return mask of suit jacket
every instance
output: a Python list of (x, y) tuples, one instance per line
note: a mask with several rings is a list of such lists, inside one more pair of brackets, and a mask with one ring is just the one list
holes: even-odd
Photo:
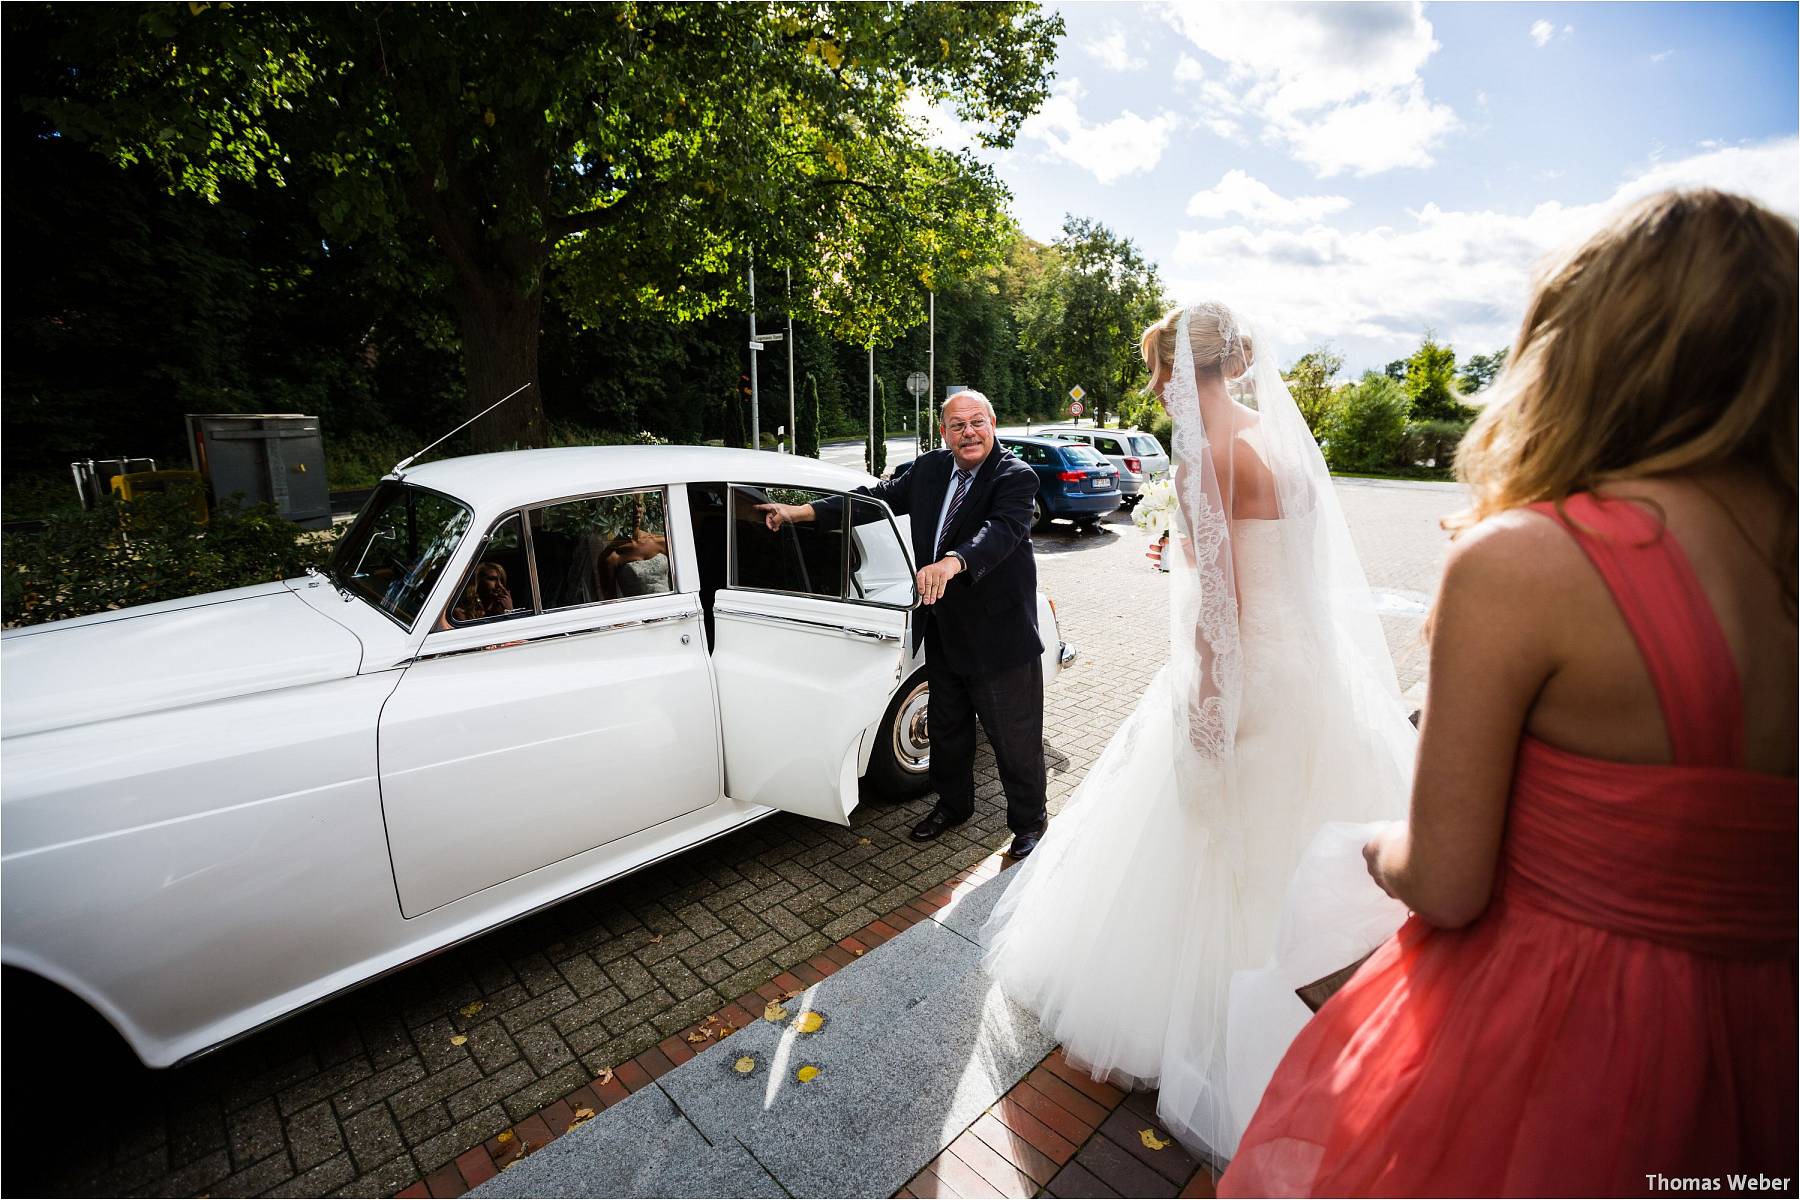
[[(1037, 623), (1035, 562), (1029, 532), (1038, 480), (1033, 469), (997, 444), (977, 470), (961, 507), (944, 532), (943, 547), (961, 554), (967, 568), (952, 579), (938, 603), (915, 610), (915, 647), (929, 628), (933, 628), (953, 670), (975, 675), (1018, 665), (1042, 653)], [(900, 476), (856, 491), (886, 502), (897, 515), (910, 515), (913, 556), (916, 568), (940, 559), (933, 542), (955, 464), (952, 452), (941, 448), (922, 455)]]

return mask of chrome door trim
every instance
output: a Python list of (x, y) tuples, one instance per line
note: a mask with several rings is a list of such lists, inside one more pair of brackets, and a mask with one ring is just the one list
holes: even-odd
[(588, 628), (560, 631), (532, 636), (514, 638), (432, 653), (421, 653), (396, 665), (407, 666), (421, 662), (575, 637), (580, 637), (614, 632), (635, 628), (695, 619), (700, 615), (696, 609), (682, 612), (650, 617), (619, 620)]
[(794, 625), (830, 631), (871, 640), (898, 643), (903, 640), (900, 634), (882, 630), (876, 630), (834, 622), (771, 614), (728, 608), (715, 604), (715, 617), (722, 616), (737, 617), (761, 623), (782, 626)]

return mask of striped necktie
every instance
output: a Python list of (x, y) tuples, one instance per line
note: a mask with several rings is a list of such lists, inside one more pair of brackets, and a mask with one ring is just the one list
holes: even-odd
[(955, 473), (957, 478), (956, 490), (952, 498), (941, 528), (937, 553), (938, 558), (943, 557), (944, 543), (949, 536), (966, 495), (972, 478), (972, 473), (959, 468)]

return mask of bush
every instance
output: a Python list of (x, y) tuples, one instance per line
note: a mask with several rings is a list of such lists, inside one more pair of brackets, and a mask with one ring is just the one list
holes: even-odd
[(1405, 428), (1401, 456), (1405, 465), (1428, 465), (1446, 470), (1452, 465), (1455, 451), (1472, 421), (1466, 420), (1427, 420), (1409, 422)]
[(801, 399), (795, 450), (800, 455), (818, 459), (820, 452), (820, 405), (817, 382), (812, 373), (806, 375), (806, 389)]
[(108, 498), (92, 510), (50, 514), (42, 531), (7, 534), (4, 539), (4, 571), (0, 578), (0, 616), (8, 626), (39, 623), (297, 576), (328, 558), (336, 541), (330, 532), (311, 533), (280, 517), (272, 505), (241, 506), (229, 501), (214, 509), (206, 523), (200, 522), (195, 489), (173, 489), (123, 504)]
[(1322, 446), (1330, 466), (1336, 470), (1367, 472), (1390, 468), (1399, 462), (1412, 403), (1397, 381), (1370, 370), (1357, 385), (1342, 394), (1324, 417)]

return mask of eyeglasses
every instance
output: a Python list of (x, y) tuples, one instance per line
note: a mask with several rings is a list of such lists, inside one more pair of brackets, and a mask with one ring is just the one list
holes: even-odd
[(945, 427), (948, 432), (953, 435), (960, 435), (966, 431), (984, 432), (990, 427), (990, 422), (985, 418), (977, 418), (968, 422), (955, 421), (947, 423)]

